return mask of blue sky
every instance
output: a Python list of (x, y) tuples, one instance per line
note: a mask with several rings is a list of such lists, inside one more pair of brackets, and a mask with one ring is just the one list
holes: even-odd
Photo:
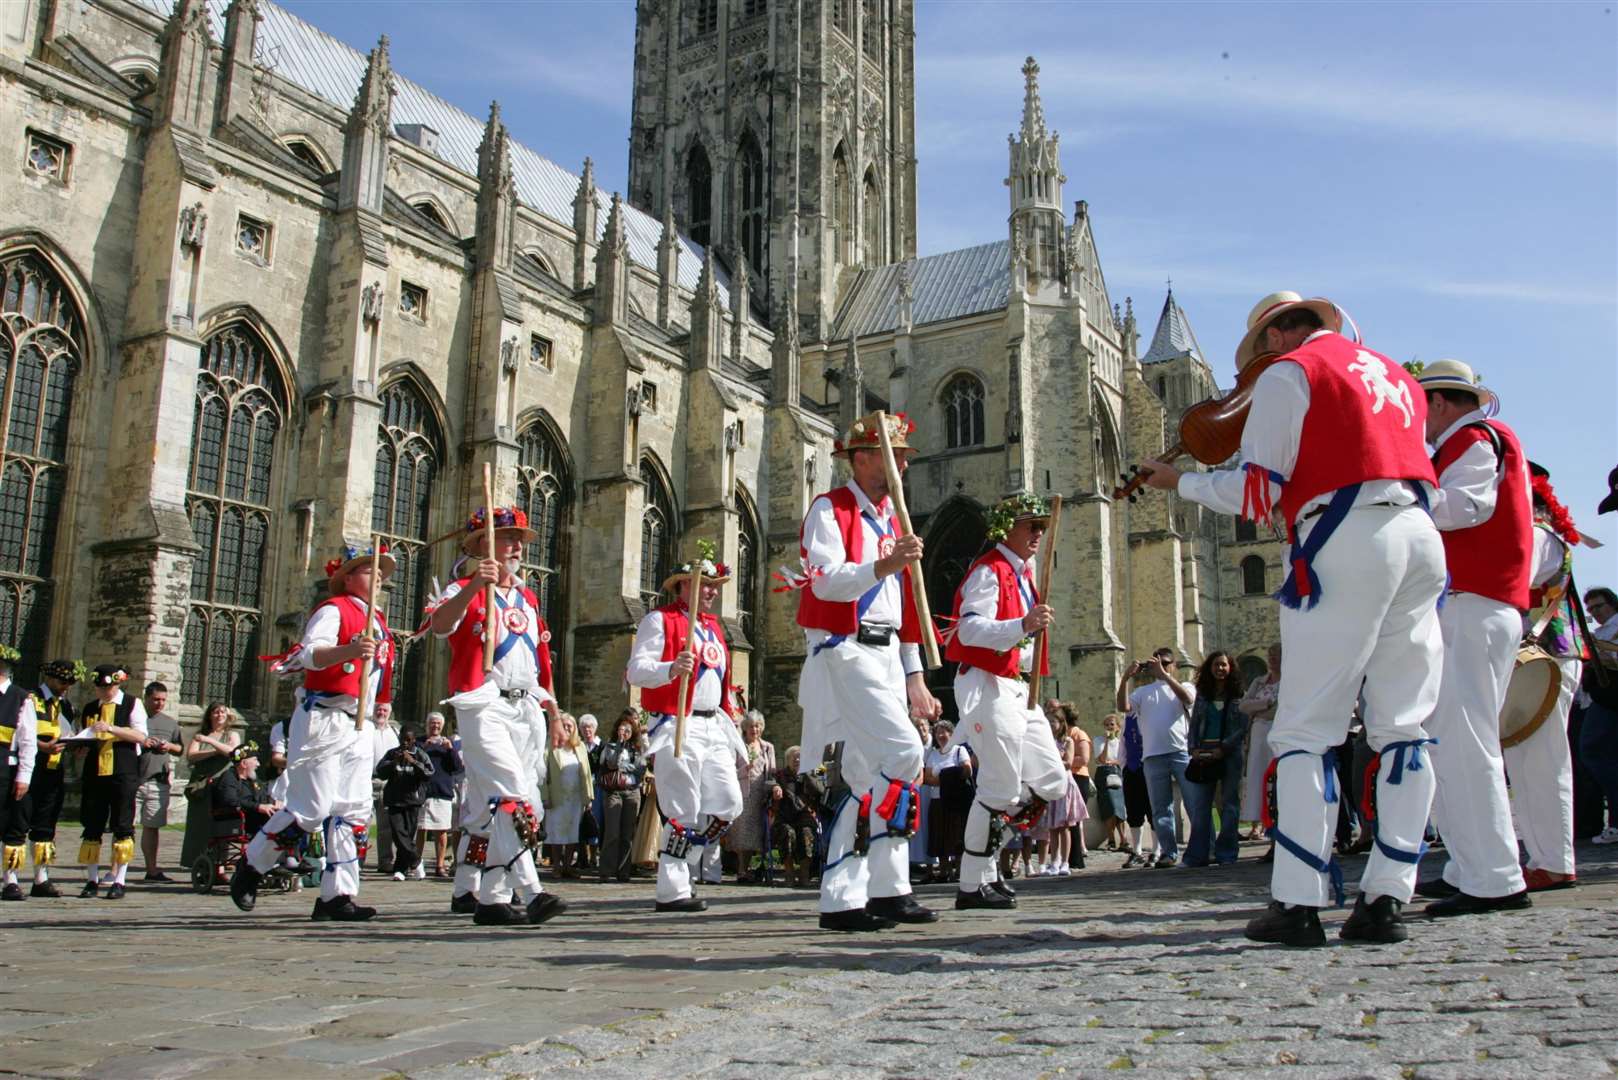
[[(1218, 376), (1225, 381), (1248, 308), (1262, 295), (1283, 287), (1331, 297), (1352, 313), (1370, 345), (1398, 359), (1464, 358), (1496, 389), (1531, 456), (1547, 465), (1579, 525), (1610, 547), (1579, 555), (1582, 584), (1618, 583), (1618, 514), (1594, 515), (1618, 455), (1618, 29), (1613, 3), (1358, 3), (1352, 4), (983, 2), (920, 0), (917, 16), (919, 231), (923, 254), (996, 239), (1006, 228), (1005, 138), (1020, 122), (1023, 56), (1038, 58), (1046, 122), (1061, 133), (1067, 200), (1088, 200), (1112, 299), (1132, 296), (1148, 340), (1170, 279)], [(519, 140), (575, 171), (588, 153), (605, 188), (624, 186), (635, 22), (632, 2), (484, 2), (280, 0), (296, 13), (362, 50), (387, 32), (396, 69), (480, 117), (495, 97)]]

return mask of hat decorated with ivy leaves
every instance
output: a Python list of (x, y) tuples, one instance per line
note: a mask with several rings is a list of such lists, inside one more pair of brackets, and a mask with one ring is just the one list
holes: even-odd
[(114, 664), (102, 664), (94, 667), (93, 682), (96, 687), (109, 687), (123, 685), (129, 678), (129, 672), (122, 665)]
[(851, 456), (854, 450), (862, 449), (879, 450), (881, 446), (879, 417), (886, 417), (889, 442), (896, 455), (902, 452), (916, 453), (915, 448), (908, 443), (908, 435), (916, 430), (916, 424), (904, 413), (891, 413), (873, 412), (855, 421), (845, 436), (833, 442), (833, 454)]
[(1028, 492), (1022, 492), (1002, 500), (989, 512), (987, 535), (989, 539), (997, 542), (1005, 540), (1017, 523), (1024, 521), (1039, 521), (1048, 523), (1051, 517), (1049, 503), (1044, 497)]
[[(537, 531), (531, 527), (525, 511), (516, 508), (495, 506), (493, 510), (494, 529), (497, 535), (501, 533), (518, 533), (522, 543), (531, 543), (538, 537)], [(461, 549), (468, 554), (473, 554), (481, 547), (486, 531), (486, 509), (481, 507), (467, 520)]]
[(71, 684), (88, 682), (93, 675), (82, 660), (54, 659), (41, 666), (41, 677), (52, 678)]
[(21, 660), (21, 652), (12, 645), (0, 643), (0, 666), (8, 669), (13, 664)]
[(341, 556), (329, 560), (325, 565), (329, 590), (332, 596), (341, 596), (345, 591), (345, 582), (348, 574), (362, 566), (376, 564), (380, 569), (384, 581), (394, 572), (396, 561), (388, 552), (387, 544), (382, 544), (379, 551), (374, 553), (368, 548), (362, 549), (353, 545), (344, 545)]
[[(732, 578), (732, 569), (726, 564), (716, 561), (717, 548), (713, 541), (702, 539), (696, 541), (697, 558), (702, 566), (702, 579), (705, 584), (723, 584)], [(693, 564), (688, 562), (667, 576), (661, 586), (659, 591), (670, 591), (682, 581), (689, 581), (693, 571)]]
[(239, 763), (248, 758), (255, 758), (259, 755), (260, 747), (256, 741), (248, 740), (239, 745), (231, 752), (229, 760), (233, 765)]

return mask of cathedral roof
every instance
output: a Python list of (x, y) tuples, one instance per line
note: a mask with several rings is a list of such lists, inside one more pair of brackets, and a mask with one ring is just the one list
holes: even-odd
[(1006, 308), (1010, 295), (1010, 240), (1000, 241), (932, 255), (909, 261), (861, 271), (842, 304), (830, 336), (833, 340), (884, 333), (897, 328), (901, 277), (908, 267), (912, 291), (912, 322), (914, 327)]
[(1186, 314), (1176, 301), (1170, 287), (1151, 344), (1140, 362), (1149, 363), (1167, 360), (1187, 355), (1205, 364), (1206, 360), (1195, 337)]
[[(257, 28), (255, 60), (279, 76), (347, 114), (367, 68), (367, 56), (280, 7), (266, 0), (258, 6), (264, 18)], [(391, 124), (423, 124), (439, 134), (435, 156), (472, 176), (477, 176), (478, 147), (484, 135), (484, 121), (456, 107), (396, 72)], [(571, 229), (574, 202), (580, 176), (513, 140), (511, 144), (513, 173), (519, 202)], [(655, 271), (661, 222), (626, 203), (623, 207), (626, 241), (632, 261)], [(687, 254), (679, 260), (679, 286), (694, 291), (703, 259), (702, 247), (681, 236)], [(216, 41), (222, 40), (227, 0), (207, 0), (211, 31)], [(604, 234), (611, 201), (610, 193), (597, 189), (598, 239)], [(142, 6), (166, 20), (173, 12), (174, 0), (137, 0)], [(728, 306), (728, 275), (720, 269), (720, 294)]]

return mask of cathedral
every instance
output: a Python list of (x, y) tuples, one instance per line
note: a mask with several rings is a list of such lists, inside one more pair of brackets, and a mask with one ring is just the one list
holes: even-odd
[[(798, 565), (798, 523), (815, 494), (844, 480), (830, 444), (856, 416), (881, 407), (917, 421), (907, 487), (934, 611), (944, 611), (984, 538), (986, 508), (1016, 490), (1063, 495), (1049, 689), (1098, 722), (1128, 661), (1167, 643), (1188, 663), (1225, 648), (1249, 671), (1276, 635), (1277, 543), (1160, 492), (1126, 503), (1110, 493), (1127, 464), (1171, 443), (1181, 411), (1216, 392), (1216, 378), (1171, 290), (1143, 353), (1133, 306), (1108, 295), (1091, 208), (1066, 199), (1059, 138), (1042, 111), (1037, 62), (1006, 75), (1008, 217), (973, 247), (918, 257), (913, 0), (639, 0), (626, 192), (599, 190), (589, 158), (575, 172), (512, 140), (497, 104), (474, 118), (391, 68), (386, 37), (363, 55), (267, 0), (15, 0), (0, 6), (0, 144), (14, 154), (0, 218), (0, 640), (22, 648), (24, 681), (51, 655), (115, 662), (175, 687), (184, 719), (221, 700), (261, 722), (291, 710), (291, 695), (256, 658), (294, 640), (338, 547), (380, 535), (399, 559), (385, 596), (390, 624), (407, 635), (452, 569), (458, 532), (492, 463), (498, 501), (524, 507), (540, 532), (525, 569), (553, 629), (560, 698), (571, 709), (609, 715), (630, 699), (622, 675), (635, 625), (669, 571), (704, 537), (738, 570), (720, 600), (743, 685), (782, 746), (797, 733), (796, 680), (805, 649), (792, 594), (772, 591), (773, 572)], [(412, 724), (444, 694), (446, 651), (425, 635), (405, 643), (395, 691), (400, 718)], [(948, 669), (930, 675), (953, 713)]]

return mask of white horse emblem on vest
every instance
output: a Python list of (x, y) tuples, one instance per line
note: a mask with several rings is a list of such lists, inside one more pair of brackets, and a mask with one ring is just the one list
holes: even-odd
[(1348, 365), (1347, 370), (1357, 374), (1366, 390), (1374, 398), (1370, 412), (1377, 414), (1382, 411), (1384, 404), (1390, 403), (1403, 414), (1403, 428), (1409, 428), (1413, 418), (1413, 404), (1408, 386), (1389, 380), (1387, 366), (1379, 356), (1360, 348), (1357, 352), (1356, 360)]

